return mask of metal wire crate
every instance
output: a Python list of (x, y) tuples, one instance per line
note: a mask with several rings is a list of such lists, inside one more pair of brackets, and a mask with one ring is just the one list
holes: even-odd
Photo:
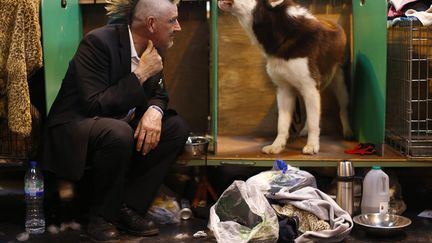
[(427, 157), (432, 156), (432, 69), (430, 69), (432, 62), (432, 28), (423, 26), (417, 20), (407, 19), (400, 22), (395, 26), (388, 29), (387, 79), (386, 122), (386, 141), (401, 152), (413, 157)]

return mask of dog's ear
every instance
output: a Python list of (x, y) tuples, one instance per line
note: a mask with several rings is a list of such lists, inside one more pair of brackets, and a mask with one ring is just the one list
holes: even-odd
[(285, 1), (283, 0), (267, 0), (269, 5), (272, 7), (275, 7), (283, 3)]

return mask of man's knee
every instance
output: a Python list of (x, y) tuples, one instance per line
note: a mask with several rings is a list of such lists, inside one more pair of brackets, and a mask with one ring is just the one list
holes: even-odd
[(133, 129), (125, 122), (120, 121), (117, 125), (113, 127), (111, 132), (112, 134), (112, 139), (123, 145), (128, 148), (133, 147), (134, 144)]
[(101, 118), (98, 122), (97, 127), (97, 131), (99, 139), (103, 140), (103, 144), (108, 145), (114, 149), (118, 148), (119, 149), (129, 149), (133, 148), (134, 142), (133, 131), (129, 124), (123, 121), (118, 120), (109, 118)]
[(177, 115), (170, 118), (170, 122), (172, 127), (173, 132), (172, 136), (174, 136), (172, 138), (177, 140), (181, 143), (184, 144), (186, 141), (190, 130), (187, 124), (183, 118)]

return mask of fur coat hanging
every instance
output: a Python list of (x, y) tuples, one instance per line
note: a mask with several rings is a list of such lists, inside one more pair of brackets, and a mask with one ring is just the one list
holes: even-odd
[(27, 80), (30, 75), (42, 66), (42, 58), (41, 35), (39, 20), (39, 0), (0, 0), (0, 82), (0, 119), (7, 119), (9, 129), (13, 132), (26, 137), (30, 135), (32, 126), (31, 122), (29, 89)]

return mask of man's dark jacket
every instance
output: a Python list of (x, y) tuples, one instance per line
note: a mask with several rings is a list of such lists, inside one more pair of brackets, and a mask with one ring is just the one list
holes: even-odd
[(145, 110), (151, 105), (157, 105), (166, 111), (168, 100), (168, 95), (161, 80), (161, 74), (151, 77), (141, 86), (138, 79), (131, 71), (131, 50), (128, 29), (127, 25), (108, 25), (92, 31), (83, 38), (74, 57), (70, 62), (68, 69), (62, 83), (61, 87), (48, 115), (44, 141), (44, 157), (42, 163), (44, 168), (54, 172), (61, 177), (73, 180), (80, 179), (85, 169), (87, 156), (89, 132), (96, 119), (102, 117), (120, 118), (125, 116), (131, 108), (136, 107), (136, 117), (140, 118)]

